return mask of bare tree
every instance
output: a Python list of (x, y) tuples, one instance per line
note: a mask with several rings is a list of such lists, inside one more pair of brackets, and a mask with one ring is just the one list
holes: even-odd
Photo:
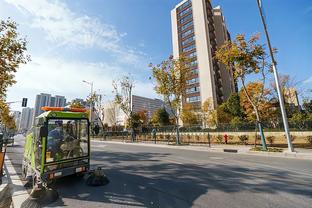
[[(304, 90), (300, 88), (300, 81), (297, 81), (295, 77), (290, 77), (290, 75), (282, 74), (280, 74), (279, 77), (280, 84), (282, 92), (282, 93), (286, 98), (289, 89), (295, 89), (297, 93), (298, 96), (302, 95), (304, 92)], [(274, 79), (272, 79), (271, 81), (270, 79), (270, 84), (271, 94), (272, 98), (276, 98), (277, 101), (278, 99), (278, 97), (276, 83)]]
[(128, 76), (124, 76), (119, 80), (115, 81), (114, 80), (112, 84), (113, 86), (113, 92), (115, 95), (115, 103), (119, 105), (121, 110), (124, 112), (129, 122), (129, 126), (132, 132), (132, 141), (134, 141), (134, 129), (132, 125), (132, 117), (133, 113), (132, 108), (132, 93), (134, 86), (134, 80)]
[(95, 92), (93, 92), (93, 94), (87, 98), (87, 101), (91, 103), (92, 101), (93, 105), (93, 107), (92, 111), (89, 113), (95, 113), (95, 118), (99, 120), (102, 128), (104, 132), (105, 127), (104, 126), (105, 112), (104, 103), (102, 101), (102, 97), (104, 96)]

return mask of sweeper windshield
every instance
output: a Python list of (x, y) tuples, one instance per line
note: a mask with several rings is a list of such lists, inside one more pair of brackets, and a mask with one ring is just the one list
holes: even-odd
[(88, 121), (85, 119), (48, 119), (48, 131), (46, 153), (46, 163), (54, 162), (88, 156)]

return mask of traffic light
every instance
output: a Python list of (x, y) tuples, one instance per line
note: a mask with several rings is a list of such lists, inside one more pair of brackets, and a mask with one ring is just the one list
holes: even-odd
[(23, 98), (22, 101), (22, 107), (27, 107), (27, 98)]

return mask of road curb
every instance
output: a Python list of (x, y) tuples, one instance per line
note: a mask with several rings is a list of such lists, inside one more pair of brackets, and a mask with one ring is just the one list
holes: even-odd
[(29, 195), (24, 186), (18, 175), (9, 158), (6, 156), (5, 160), (8, 173), (9, 173), (8, 176), (9, 183), (11, 187), (12, 200), (13, 206), (14, 207), (16, 208), (21, 207), (22, 203), (29, 197)]
[(288, 152), (279, 153), (273, 152), (261, 152), (249, 151), (245, 154), (253, 155), (266, 156), (276, 157), (285, 158), (302, 159), (308, 160), (312, 160), (312, 154), (303, 153), (299, 153), (295, 152), (294, 153)]

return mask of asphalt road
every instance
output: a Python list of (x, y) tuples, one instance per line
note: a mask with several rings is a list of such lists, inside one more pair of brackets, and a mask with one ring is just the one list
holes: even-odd
[[(212, 207), (223, 208), (228, 207), (235, 208), (251, 207), (256, 208), (272, 207), (276, 208), (285, 207), (311, 208), (312, 204), (312, 160), (288, 159), (241, 155), (233, 153), (217, 153), (154, 147), (149, 147), (125, 144), (115, 144), (100, 142), (92, 142), (92, 167), (102, 166), (111, 182), (105, 187), (88, 187), (83, 179), (72, 177), (63, 178), (54, 184), (60, 195), (59, 200), (52, 204), (48, 205), (48, 207), (131, 207)], [(18, 138), (16, 146), (8, 149), (8, 154), (16, 168), (19, 173), (22, 155), (22, 138)]]

